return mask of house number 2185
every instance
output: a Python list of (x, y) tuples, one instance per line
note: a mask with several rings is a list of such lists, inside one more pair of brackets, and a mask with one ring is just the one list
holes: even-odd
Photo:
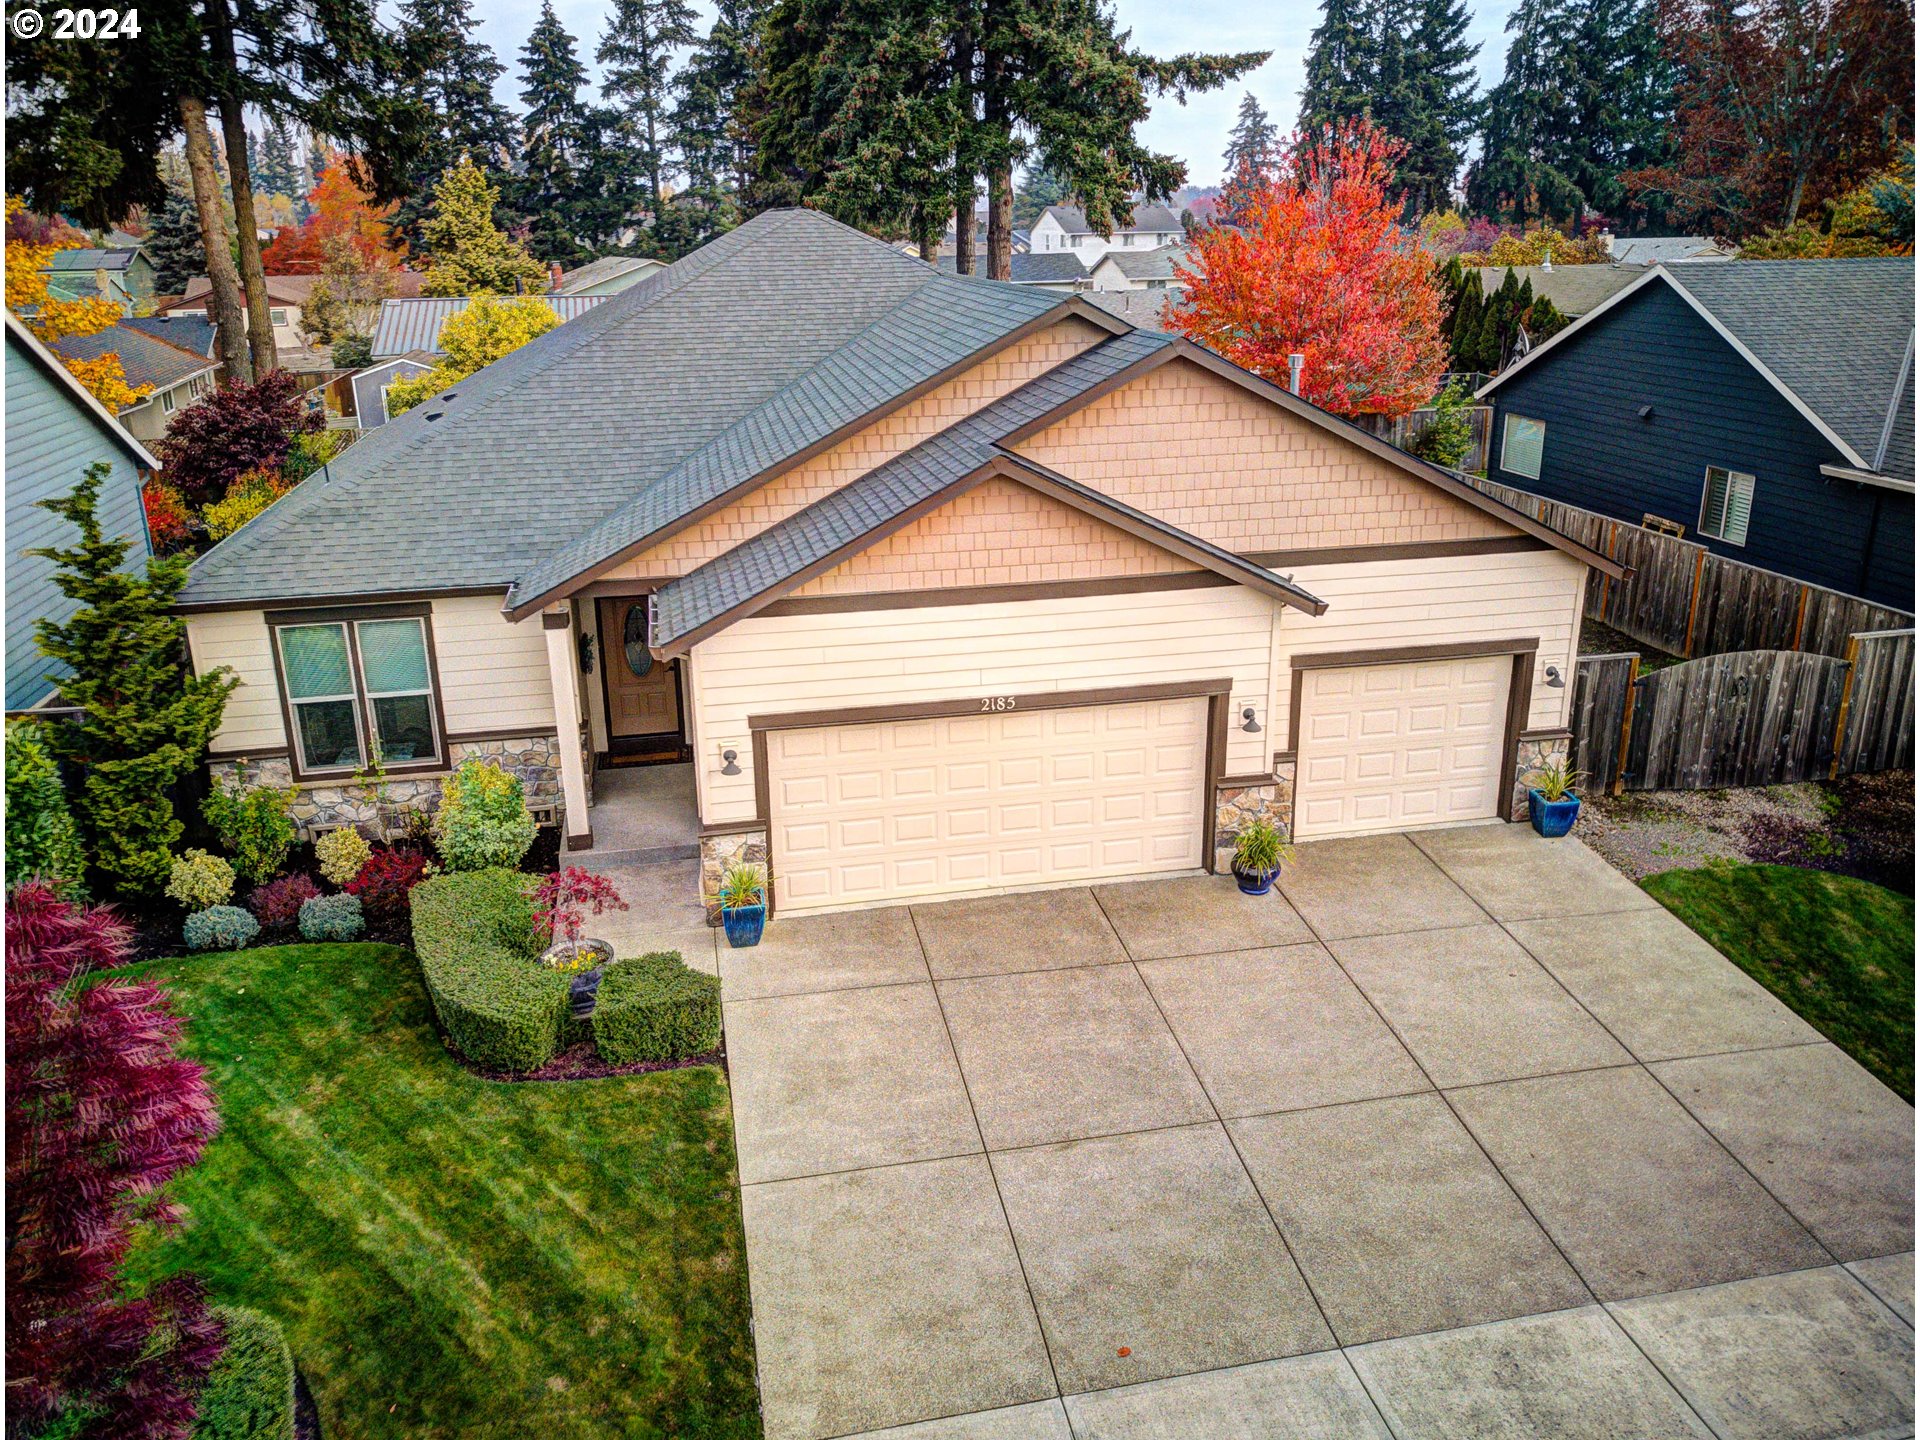
[(1017, 707), (1017, 701), (1015, 697), (1009, 696), (982, 697), (979, 710), (983, 713), (1011, 711)]

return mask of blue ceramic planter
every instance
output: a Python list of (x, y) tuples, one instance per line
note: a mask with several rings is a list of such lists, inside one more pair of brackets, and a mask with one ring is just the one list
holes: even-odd
[(1580, 809), (1580, 800), (1577, 794), (1569, 791), (1565, 799), (1555, 801), (1547, 800), (1538, 788), (1530, 788), (1528, 792), (1530, 817), (1533, 828), (1544, 838), (1558, 838), (1566, 835), (1574, 824)]
[(764, 903), (753, 905), (722, 909), (722, 922), (729, 945), (734, 948), (749, 948), (757, 945), (762, 938), (766, 919), (766, 907)]
[(1254, 871), (1244, 870), (1235, 864), (1232, 868), (1236, 883), (1242, 893), (1250, 895), (1263, 895), (1269, 893), (1278, 873), (1277, 869), (1269, 871)]

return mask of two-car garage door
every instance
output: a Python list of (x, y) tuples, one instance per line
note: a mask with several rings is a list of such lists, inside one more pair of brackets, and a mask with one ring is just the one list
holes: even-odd
[(786, 915), (813, 909), (1199, 869), (1203, 862), (1208, 704), (1205, 696), (774, 730), (766, 736), (775, 907)]

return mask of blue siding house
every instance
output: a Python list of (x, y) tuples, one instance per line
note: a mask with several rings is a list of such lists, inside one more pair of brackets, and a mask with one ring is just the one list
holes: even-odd
[(1636, 524), (1662, 522), (1721, 555), (1910, 612), (1914, 607), (1914, 261), (1909, 257), (1659, 266), (1529, 354), (1479, 391), (1494, 406), (1491, 479)]
[(37, 649), (33, 622), (41, 618), (65, 619), (76, 607), (54, 587), (52, 562), (23, 553), (32, 548), (72, 544), (78, 533), (67, 523), (35, 505), (37, 501), (70, 492), (91, 464), (105, 460), (113, 470), (100, 495), (99, 511), (103, 532), (135, 539), (127, 566), (143, 566), (150, 551), (141, 498), (142, 471), (156, 471), (158, 463), (11, 313), (7, 313), (5, 358), (6, 624), (6, 709), (10, 712), (31, 708), (52, 696), (58, 681), (57, 666)]

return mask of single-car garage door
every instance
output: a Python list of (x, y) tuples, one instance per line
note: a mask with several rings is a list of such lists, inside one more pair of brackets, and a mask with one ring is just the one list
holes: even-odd
[(770, 731), (767, 752), (775, 907), (787, 914), (820, 908), (1195, 869), (1202, 865), (1208, 703), (1200, 697)]
[(1296, 837), (1302, 839), (1408, 829), (1496, 817), (1500, 812), (1499, 788), (1514, 660), (1505, 654), (1424, 662), (1334, 666), (1303, 670), (1297, 761)]

